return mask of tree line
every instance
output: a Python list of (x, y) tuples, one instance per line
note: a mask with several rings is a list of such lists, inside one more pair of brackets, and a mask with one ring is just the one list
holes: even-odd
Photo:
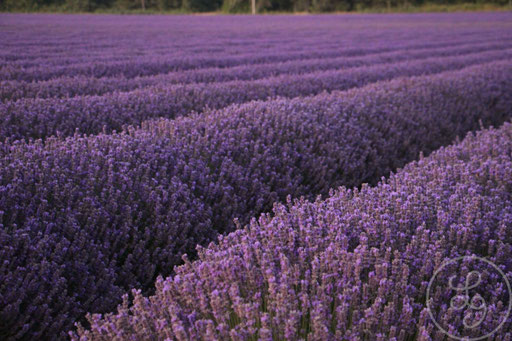
[[(247, 13), (251, 11), (251, 0), (0, 0), (0, 10), (31, 10), (58, 9), (72, 11), (94, 12), (100, 10), (142, 10), (163, 11), (180, 10), (191, 12), (223, 11), (230, 13)], [(426, 4), (439, 5), (476, 4), (506, 5), (510, 4), (511, 0), (255, 0), (257, 12), (264, 12), (282, 11), (289, 12), (320, 12), (343, 11), (352, 11), (375, 8), (391, 10), (398, 8), (405, 8), (413, 6), (419, 7)]]

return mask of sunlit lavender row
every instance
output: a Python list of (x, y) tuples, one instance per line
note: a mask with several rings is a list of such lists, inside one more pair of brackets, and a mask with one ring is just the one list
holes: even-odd
[[(273, 217), (263, 216), (245, 228), (220, 239), (219, 243), (199, 251), (199, 260), (177, 267), (175, 276), (157, 279), (155, 296), (145, 297), (135, 290), (133, 304), (128, 304), (128, 294), (116, 313), (102, 318), (98, 315), (90, 315), (91, 330), (79, 329), (73, 340), (334, 340), (446, 340), (446, 335), (435, 327), (425, 306), (425, 295), (430, 278), (443, 261), (459, 256), (477, 255), (501, 265), (508, 277), (512, 276), (512, 192), (512, 124), (508, 123), (499, 130), (491, 130), (468, 136), (463, 142), (409, 165), (374, 188), (363, 186), (362, 190), (339, 188), (327, 200), (313, 202), (297, 201), (275, 207)], [(492, 331), (501, 319), (505, 322), (503, 327), (486, 340), (511, 340), (512, 317), (506, 315), (510, 294), (499, 276), (488, 276), (482, 286), (489, 288), (488, 315), (479, 329), (465, 335), (476, 339), (482, 331)], [(453, 319), (454, 313), (446, 308), (437, 313), (435, 318), (448, 321), (442, 326), (453, 333), (464, 328), (461, 320)], [(454, 269), (463, 274), (468, 263)], [(448, 283), (454, 272), (441, 279)]]

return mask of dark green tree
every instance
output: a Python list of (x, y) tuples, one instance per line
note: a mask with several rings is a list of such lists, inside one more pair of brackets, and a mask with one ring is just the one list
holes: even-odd
[(213, 11), (217, 10), (221, 7), (222, 3), (222, 0), (183, 0), (183, 7), (184, 9), (196, 12), (200, 12)]

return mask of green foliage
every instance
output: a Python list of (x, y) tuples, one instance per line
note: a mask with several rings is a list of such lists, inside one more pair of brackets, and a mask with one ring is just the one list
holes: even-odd
[[(182, 0), (0, 0), (0, 9), (10, 11), (37, 11), (52, 10), (76, 12), (88, 12), (113, 10), (115, 11), (142, 10), (144, 3), (144, 8), (150, 10), (163, 11), (167, 10), (178, 9), (182, 7)], [(203, 0), (205, 3), (209, 0)]]
[(249, 13), (251, 9), (251, 6), (250, 1), (242, 0), (224, 0), (223, 3), (222, 7), (222, 11), (226, 13)]
[(201, 12), (214, 11), (220, 8), (221, 4), (222, 4), (222, 0), (183, 0), (183, 8), (192, 12)]
[(57, 2), (55, 1), (47, 1), (27, 0), (4, 0), (1, 2), (1, 6), (3, 9), (10, 10), (38, 10), (41, 6), (50, 5), (51, 2)]
[[(251, 0), (0, 0), (0, 10), (7, 11), (56, 11), (79, 12), (116, 12), (120, 13), (143, 12), (152, 13), (164, 11), (206, 12), (211, 11), (221, 11), (227, 13), (249, 13), (251, 9)], [(261, 13), (280, 12), (310, 12), (317, 13), (339, 11), (382, 12), (394, 12), (398, 11), (413, 12), (437, 11), (472, 10), (487, 10), (511, 7), (512, 0), (256, 0), (257, 11)]]

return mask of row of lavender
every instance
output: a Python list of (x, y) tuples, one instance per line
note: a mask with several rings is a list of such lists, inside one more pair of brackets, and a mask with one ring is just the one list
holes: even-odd
[[(479, 36), (489, 38), (509, 27), (510, 15), (506, 13), (484, 14), (482, 19), (493, 23), (479, 26), (473, 21), (469, 23), (467, 15), (462, 16), (463, 22), (449, 21), (450, 32), (439, 26), (439, 17), (432, 16), (426, 20), (408, 20), (377, 17), (377, 20), (369, 21), (364, 17), (353, 18), (323, 17), (321, 21), (314, 17), (303, 18), (277, 17), (264, 19), (241, 17), (228, 20), (218, 17), (207, 20), (192, 17), (154, 18), (129, 18), (144, 24), (143, 29), (123, 26), (127, 22), (126, 17), (95, 17), (88, 21), (73, 22), (60, 17), (53, 27), (44, 23), (48, 19), (43, 16), (35, 18), (17, 16), (13, 17), (2, 15), (3, 26), (10, 25), (13, 32), (4, 36), (5, 48), (0, 53), (0, 61), (8, 61), (24, 67), (34, 66), (36, 61), (47, 66), (56, 65), (56, 61), (66, 64), (95, 60), (112, 61), (117, 58), (129, 59), (139, 57), (169, 56), (175, 58), (210, 56), (224, 52), (233, 55), (241, 55), (253, 52), (259, 55), (283, 51), (293, 52), (348, 47), (386, 46), (385, 42), (406, 42), (410, 40), (435, 42), (441, 40)], [(30, 25), (40, 25), (39, 30), (34, 30)], [(270, 20), (274, 27), (266, 26)], [(254, 31), (247, 34), (248, 29)]]
[[(450, 42), (428, 47), (423, 46), (414, 48), (396, 48), (390, 52), (382, 52), (366, 54), (351, 57), (341, 56), (293, 60), (281, 62), (256, 64), (247, 64), (225, 68), (212, 67), (205, 67), (188, 70), (183, 70), (167, 73), (165, 68), (158, 75), (128, 78), (123, 75), (99, 78), (92, 76), (64, 76), (40, 82), (12, 81), (6, 81), (0, 82), (0, 100), (5, 102), (17, 100), (23, 98), (38, 98), (71, 97), (81, 95), (100, 95), (116, 91), (128, 91), (145, 87), (169, 84), (205, 83), (224, 82), (235, 80), (254, 80), (286, 74), (304, 74), (317, 71), (336, 70), (354, 67), (358, 67), (432, 57), (443, 57), (474, 53), (492, 50), (502, 50), (512, 47), (512, 43), (505, 38), (501, 38), (497, 41), (478, 43), (462, 43)], [(134, 71), (131, 63), (130, 70)]]
[(44, 142), (2, 144), (0, 148), (0, 262), (1, 336), (6, 339), (29, 338), (50, 338), (63, 335), (86, 311), (110, 312), (129, 288), (151, 289), (157, 275), (169, 275), (184, 253), (194, 254), (195, 244), (206, 244), (219, 234), (234, 230), (233, 218), (237, 218), (243, 224), (288, 196), (312, 198), (340, 185), (357, 186), (364, 182), (374, 183), (382, 176), (414, 159), (420, 151), (428, 153), (452, 141), (454, 137), (476, 128), (480, 119), (485, 124), (499, 124), (512, 116), (512, 62), (501, 61), (437, 75), (399, 79), (348, 91), (291, 100), (283, 99), (266, 102), (255, 102), (171, 121), (167, 120), (146, 123), (140, 128), (117, 134), (84, 137), (76, 136), (63, 140), (50, 138)]
[(456, 37), (449, 39), (442, 39), (431, 37), (424, 40), (410, 42), (400, 37), (395, 40), (387, 40), (369, 47), (365, 45), (350, 44), (350, 46), (327, 46), (319, 49), (315, 44), (302, 46), (301, 51), (290, 51), (281, 45), (278, 51), (270, 51), (257, 49), (253, 51), (246, 51), (242, 54), (234, 55), (227, 50), (221, 50), (214, 54), (196, 54), (192, 57), (185, 55), (175, 56), (167, 54), (160, 56), (156, 54), (142, 58), (138, 56), (125, 59), (115, 58), (110, 58), (105, 61), (97, 58), (80, 62), (79, 58), (74, 57), (66, 63), (58, 58), (50, 58), (55, 65), (45, 65), (40, 61), (35, 61), (33, 66), (27, 65), (19, 65), (15, 62), (8, 62), (0, 70), (0, 79), (6, 79), (24, 81), (42, 81), (65, 76), (79, 76), (106, 77), (121, 76), (129, 78), (159, 74), (177, 71), (199, 69), (209, 67), (225, 68), (246, 65), (256, 65), (264, 63), (276, 63), (297, 60), (304, 60), (320, 58), (347, 57), (377, 53), (390, 52), (400, 49), (439, 47), (447, 47), (466, 43), (507, 40), (511, 39), (506, 31), (498, 31), (491, 35), (479, 34), (473, 38), (466, 38)]
[[(220, 239), (218, 244), (200, 250), (198, 261), (178, 267), (174, 276), (156, 281), (156, 295), (147, 298), (135, 291), (131, 306), (126, 298), (116, 314), (90, 316), (91, 330), (79, 329), (73, 340), (339, 340), (446, 340), (447, 336), (441, 329), (461, 339), (477, 339), (488, 334), (487, 340), (512, 340), (512, 318), (507, 314), (512, 298), (502, 276), (468, 257), (439, 277), (445, 288), (431, 289), (428, 282), (443, 262), (461, 256), (481, 256), (499, 265), (504, 276), (512, 277), (512, 124), (507, 123), (500, 130), (490, 130), (469, 136), (462, 142), (409, 165), (374, 188), (365, 186), (360, 190), (338, 189), (326, 200), (312, 203), (301, 201), (275, 207), (275, 217), (263, 216), (249, 226)], [(484, 289), (486, 313), (479, 327), (472, 330), (464, 327), (464, 320), (446, 303), (455, 294), (445, 289), (455, 276), (466, 287), (476, 282), (462, 282), (472, 269), (483, 275), (477, 284)], [(427, 290), (431, 290), (431, 300), (445, 300), (434, 310), (428, 310), (425, 302)]]
[(505, 13), (474, 15), (452, 15), (449, 19), (442, 15), (425, 15), (414, 18), (397, 16), (393, 17), (379, 17), (363, 16), (342, 18), (338, 17), (300, 17), (256, 18), (238, 17), (227, 19), (220, 17), (205, 18), (187, 17), (134, 17), (100, 16), (87, 18), (79, 16), (58, 17), (50, 16), (17, 16), (1, 15), (3, 48), (0, 52), (0, 60), (22, 68), (44, 66), (39, 71), (43, 73), (50, 65), (69, 65), (87, 62), (130, 60), (150, 60), (156, 57), (167, 57), (168, 61), (213, 58), (219, 60), (226, 57), (254, 54), (258, 57), (278, 53), (281, 60), (287, 54), (302, 53), (305, 58), (311, 53), (334, 51), (341, 49), (382, 48), (392, 48), (413, 42), (433, 42), (460, 39), (470, 40), (476, 37), (491, 39), (506, 33), (510, 17)]
[(512, 58), (512, 49), (495, 50), (450, 57), (415, 59), (395, 63), (381, 64), (338, 70), (321, 71), (297, 75), (292, 74), (266, 78), (260, 80), (168, 85), (164, 82), (160, 85), (127, 92), (117, 92), (103, 96), (82, 96), (60, 99), (24, 99), (0, 104), (0, 140), (12, 139), (43, 138), (58, 134), (68, 136), (76, 132), (89, 134), (119, 130), (126, 125), (137, 125), (147, 120), (161, 117), (172, 118), (187, 115), (194, 111), (200, 112), (206, 109), (216, 109), (225, 107), (231, 104), (281, 96), (290, 98), (315, 94), (324, 91), (344, 90), (382, 80), (392, 79), (398, 77), (431, 74), (454, 69), (460, 69), (471, 65)]

